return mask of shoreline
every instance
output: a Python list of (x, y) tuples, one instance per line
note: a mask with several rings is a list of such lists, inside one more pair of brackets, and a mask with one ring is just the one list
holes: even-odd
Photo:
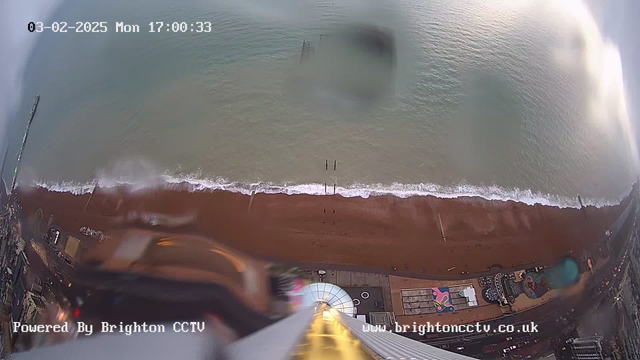
[[(582, 209), (564, 208), (542, 205), (532, 205), (511, 201), (486, 200), (475, 197), (444, 199), (431, 196), (417, 196), (406, 198), (384, 195), (366, 198), (356, 197), (272, 194), (258, 193), (252, 196), (222, 190), (193, 192), (184, 190), (152, 189), (131, 192), (124, 188), (98, 188), (87, 206), (90, 194), (77, 195), (38, 188), (18, 187), (25, 219), (41, 208), (44, 223), (53, 215), (53, 224), (59, 225), (63, 231), (76, 234), (83, 226), (109, 233), (115, 226), (114, 219), (130, 211), (180, 215), (196, 213), (198, 218), (184, 230), (211, 237), (238, 250), (260, 258), (305, 263), (350, 265), (384, 269), (396, 268), (404, 272), (439, 275), (448, 275), (447, 269), (454, 267), (457, 274), (463, 272), (478, 273), (495, 264), (501, 264), (505, 269), (526, 264), (545, 265), (570, 252), (577, 256), (603, 238), (605, 229), (611, 225), (630, 201), (629, 195), (618, 205), (599, 208), (588, 206)], [(96, 240), (78, 234), (86, 247), (93, 247)], [(446, 237), (441, 237), (440, 220)]]
[(67, 192), (77, 195), (91, 193), (95, 187), (114, 190), (128, 188), (132, 191), (181, 190), (192, 192), (217, 191), (226, 191), (248, 195), (253, 193), (320, 196), (337, 195), (348, 198), (355, 197), (365, 198), (380, 196), (392, 196), (403, 198), (431, 196), (442, 199), (475, 198), (491, 201), (511, 201), (531, 205), (540, 205), (579, 209), (581, 205), (599, 208), (618, 204), (626, 196), (621, 196), (616, 200), (608, 200), (601, 198), (583, 198), (546, 194), (528, 189), (506, 188), (495, 185), (486, 186), (463, 183), (448, 185), (440, 185), (429, 183), (353, 184), (346, 186), (337, 186), (333, 183), (278, 184), (269, 182), (250, 183), (230, 182), (223, 178), (210, 179), (187, 176), (178, 177), (166, 174), (158, 177), (153, 177), (144, 181), (131, 182), (119, 179), (96, 179), (87, 183), (63, 181), (55, 182), (37, 181), (34, 186), (56, 192)]

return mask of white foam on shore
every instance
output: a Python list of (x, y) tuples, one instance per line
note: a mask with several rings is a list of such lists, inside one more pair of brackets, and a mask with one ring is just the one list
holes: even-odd
[[(317, 183), (305, 184), (287, 184), (259, 183), (248, 184), (237, 182), (231, 182), (223, 178), (210, 179), (193, 176), (176, 176), (164, 174), (159, 176), (161, 181), (141, 182), (134, 182), (121, 178), (98, 179), (91, 183), (37, 181), (34, 185), (55, 192), (68, 192), (76, 195), (91, 193), (96, 185), (102, 189), (109, 189), (124, 188), (128, 191), (136, 191), (161, 188), (194, 192), (222, 190), (249, 195), (254, 191), (257, 193), (293, 195), (297, 194), (320, 195), (333, 195), (333, 186), (328, 184), (325, 191), (325, 185)], [(428, 183), (410, 184), (393, 183), (389, 185), (381, 184), (353, 184), (349, 186), (339, 186), (335, 188), (335, 193), (344, 197), (357, 197), (368, 198), (372, 196), (390, 195), (402, 198), (406, 198), (414, 196), (432, 196), (440, 198), (477, 197), (487, 200), (508, 201), (514, 201), (532, 205), (538, 204), (566, 208), (580, 208), (577, 197), (571, 198), (514, 188), (508, 189), (494, 185), (490, 186), (476, 186), (463, 183), (455, 185), (446, 186)], [(616, 200), (593, 199), (583, 198), (583, 204), (601, 207), (618, 204), (622, 199)]]
[(37, 181), (35, 184), (36, 187), (44, 188), (50, 191), (55, 192), (68, 192), (77, 195), (81, 195), (87, 193), (91, 193), (94, 187), (94, 184), (86, 184), (71, 182), (51, 182)]

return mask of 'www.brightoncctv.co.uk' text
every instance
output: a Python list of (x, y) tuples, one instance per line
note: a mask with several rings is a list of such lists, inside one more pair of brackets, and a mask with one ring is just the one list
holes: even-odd
[(383, 325), (379, 325), (363, 324), (363, 332), (394, 332), (399, 333), (414, 332), (420, 335), (424, 335), (428, 333), (479, 333), (483, 332), (488, 333), (534, 333), (538, 332), (538, 325), (532, 322), (524, 324), (513, 325), (511, 324), (502, 324), (497, 326), (493, 326), (489, 324), (482, 324), (478, 323), (472, 324), (457, 325), (441, 324), (438, 322), (434, 324), (428, 322), (424, 324), (418, 324), (415, 322), (411, 325), (401, 325), (396, 323), (395, 326), (387, 327)]

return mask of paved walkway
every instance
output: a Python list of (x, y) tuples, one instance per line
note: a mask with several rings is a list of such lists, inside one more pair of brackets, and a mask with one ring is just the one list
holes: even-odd
[(306, 267), (303, 271), (304, 277), (313, 282), (325, 282), (334, 284), (343, 287), (380, 287), (382, 291), (384, 306), (385, 311), (393, 312), (391, 294), (389, 280), (389, 276), (384, 274), (371, 273), (358, 271), (334, 270), (328, 270), (324, 276), (320, 276), (317, 271), (324, 268), (310, 267)]

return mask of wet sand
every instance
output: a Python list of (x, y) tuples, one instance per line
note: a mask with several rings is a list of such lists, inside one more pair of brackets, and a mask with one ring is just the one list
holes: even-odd
[[(44, 223), (54, 214), (54, 222), (66, 232), (77, 233), (83, 225), (109, 234), (116, 217), (132, 210), (181, 215), (195, 210), (198, 219), (187, 230), (208, 236), (237, 249), (261, 258), (317, 263), (348, 264), (431, 274), (446, 275), (448, 268), (456, 267), (450, 274), (458, 274), (462, 271), (481, 272), (491, 265), (500, 264), (505, 268), (521, 264), (544, 264), (553, 262), (570, 253), (577, 254), (602, 239), (606, 228), (611, 225), (631, 200), (628, 196), (620, 205), (602, 208), (566, 209), (540, 205), (531, 206), (511, 201), (490, 201), (474, 197), (444, 199), (428, 196), (403, 199), (391, 196), (379, 196), (366, 199), (325, 196), (270, 194), (256, 194), (252, 202), (250, 196), (223, 191), (188, 192), (175, 189), (162, 189), (128, 192), (124, 189), (97, 190), (84, 212), (89, 196), (52, 192), (40, 188), (32, 189), (19, 188), (19, 196), (26, 218), (42, 209)], [(92, 247), (96, 240), (81, 235), (83, 246)], [(442, 223), (446, 240), (442, 237), (439, 218)]]

